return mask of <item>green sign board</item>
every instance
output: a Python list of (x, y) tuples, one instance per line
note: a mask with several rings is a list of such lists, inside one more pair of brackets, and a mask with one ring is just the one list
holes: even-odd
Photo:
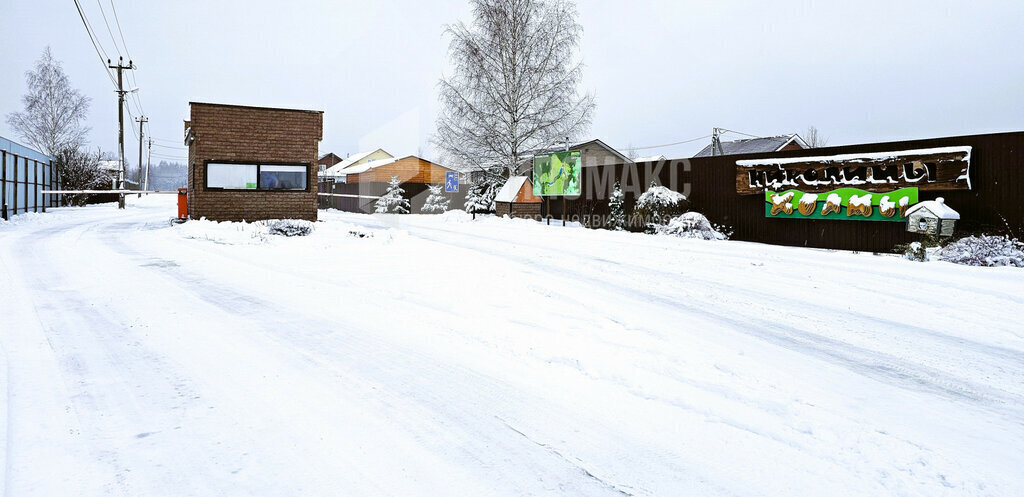
[(577, 196), (581, 194), (581, 161), (580, 152), (576, 151), (555, 153), (534, 157), (533, 170), (533, 194), (540, 196)]
[(765, 192), (765, 217), (782, 218), (893, 221), (906, 222), (905, 212), (912, 205), (918, 203), (918, 187), (907, 187), (887, 193), (871, 192), (855, 188), (843, 188), (821, 193), (807, 193), (796, 190), (777, 192), (769, 190)]

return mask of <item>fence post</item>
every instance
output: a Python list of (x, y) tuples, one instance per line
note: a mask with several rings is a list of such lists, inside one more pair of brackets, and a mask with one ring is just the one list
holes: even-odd
[(32, 194), (33, 212), (38, 212), (39, 195), (38, 172), (38, 168), (39, 164), (38, 161), (33, 159), (33, 188)]
[(2, 217), (4, 220), (8, 220), (7, 209), (7, 177), (6, 179), (7, 173), (6, 160), (7, 154), (6, 149), (0, 152), (2, 156), (2, 162), (0, 162), (0, 206), (2, 206)]
[(18, 203), (18, 157), (16, 154), (12, 154), (13, 156), (13, 185), (12, 189), (13, 195), (13, 212), (11, 212), (11, 215), (17, 215)]
[[(47, 203), (48, 203), (46, 194), (38, 193), (41, 204), (41, 210), (44, 214), (46, 211)], [(46, 178), (47, 180), (46, 171), (46, 164), (43, 164), (41, 168), (42, 175), (43, 185), (38, 185), (37, 183), (37, 188), (40, 188), (42, 186), (46, 186)], [(48, 187), (45, 189), (49, 189)]]

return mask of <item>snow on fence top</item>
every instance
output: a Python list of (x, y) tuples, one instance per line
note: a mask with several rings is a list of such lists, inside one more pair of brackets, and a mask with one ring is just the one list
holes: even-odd
[(945, 147), (888, 152), (839, 154), (840, 155), (800, 157), (737, 160), (736, 165), (743, 167), (766, 166), (779, 166), (791, 164), (815, 162), (828, 163), (838, 162), (871, 163), (889, 160), (898, 160), (903, 157), (910, 156), (956, 153), (966, 153), (966, 161), (970, 161), (971, 146), (955, 146), (953, 147)]

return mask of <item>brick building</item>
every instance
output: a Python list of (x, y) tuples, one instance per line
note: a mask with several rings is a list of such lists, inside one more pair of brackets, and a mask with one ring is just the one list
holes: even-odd
[(189, 149), (188, 180), (188, 201), (189, 217), (193, 219), (205, 218), (218, 221), (251, 221), (267, 219), (296, 219), (317, 220), (317, 179), (318, 144), (322, 137), (322, 111), (299, 110), (190, 102), (190, 120), (185, 122), (185, 143)]

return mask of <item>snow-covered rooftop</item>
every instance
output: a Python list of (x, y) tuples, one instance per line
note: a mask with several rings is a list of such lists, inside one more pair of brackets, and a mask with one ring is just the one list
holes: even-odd
[(514, 176), (509, 178), (495, 196), (495, 202), (511, 202), (515, 201), (516, 196), (526, 181), (528, 181), (528, 177), (524, 176)]
[(656, 162), (660, 161), (667, 160), (667, 157), (663, 155), (653, 155), (655, 156), (639, 157), (632, 160), (637, 163), (646, 162)]
[(924, 201), (918, 203), (908, 209), (905, 216), (909, 216), (915, 212), (925, 208), (941, 219), (946, 219), (959, 220), (960, 216), (958, 212), (946, 205), (943, 197), (938, 197), (936, 200)]
[(368, 171), (369, 170), (396, 162), (400, 158), (392, 158), (387, 159), (375, 160), (352, 166), (345, 168), (342, 172), (342, 174), (356, 174)]
[[(722, 155), (736, 155), (754, 153), (765, 153), (778, 151), (793, 141), (799, 143), (803, 148), (807, 148), (806, 144), (796, 133), (776, 136), (744, 139), (738, 140), (721, 142)], [(712, 146), (710, 144), (692, 157), (705, 157), (712, 156)]]
[(382, 152), (390, 157), (394, 157), (390, 154), (382, 149), (375, 149), (371, 151), (362, 152), (351, 155), (335, 165), (325, 170), (322, 174), (324, 176), (341, 176), (355, 172), (364, 172), (360, 171), (345, 170), (358, 162), (378, 151)]

